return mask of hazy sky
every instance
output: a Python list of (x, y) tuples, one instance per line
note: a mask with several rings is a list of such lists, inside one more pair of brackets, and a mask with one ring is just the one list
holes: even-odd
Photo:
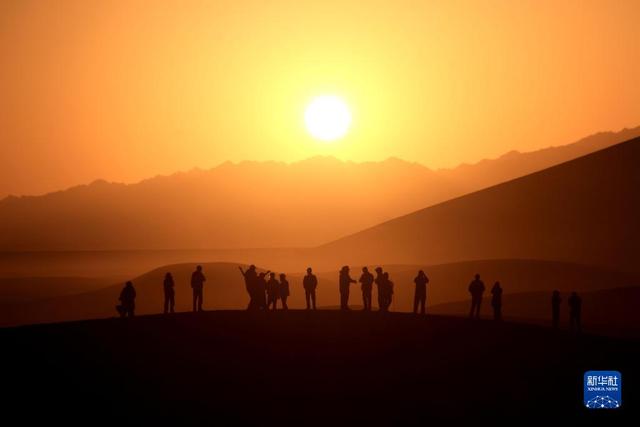
[[(0, 195), (41, 193), (100, 178), (127, 182), (195, 167), (208, 168), (227, 160), (297, 160), (320, 154), (359, 161), (399, 157), (437, 168), (494, 157), (512, 149), (525, 150), (567, 143), (601, 130), (613, 130), (640, 125), (640, 1), (369, 1), (186, 1), (164, 2), (61, 0), (42, 1), (8, 0), (0, 1)], [(328, 93), (344, 96), (353, 111), (353, 128), (344, 140), (328, 145), (314, 141), (304, 129), (303, 110), (313, 96)]]

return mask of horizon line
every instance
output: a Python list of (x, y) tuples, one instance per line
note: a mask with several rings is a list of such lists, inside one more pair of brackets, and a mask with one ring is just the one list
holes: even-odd
[(121, 181), (111, 181), (107, 179), (98, 177), (88, 182), (76, 184), (61, 189), (34, 194), (8, 194), (0, 197), (0, 202), (14, 198), (21, 198), (40, 197), (67, 191), (72, 189), (105, 183), (112, 185), (122, 185), (126, 186), (139, 184), (153, 179), (173, 177), (173, 176), (200, 172), (210, 172), (225, 166), (232, 166), (237, 167), (246, 164), (272, 164), (288, 166), (293, 166), (315, 160), (329, 160), (348, 165), (357, 165), (378, 164), (395, 161), (402, 162), (411, 165), (418, 166), (435, 173), (451, 171), (464, 167), (475, 166), (484, 162), (498, 160), (512, 154), (530, 154), (575, 145), (589, 138), (605, 134), (619, 134), (626, 131), (640, 130), (640, 125), (633, 127), (625, 127), (617, 131), (612, 130), (596, 132), (569, 143), (557, 145), (550, 145), (529, 151), (509, 150), (495, 157), (485, 157), (471, 163), (467, 162), (461, 162), (452, 167), (432, 168), (418, 161), (410, 161), (397, 156), (390, 156), (380, 160), (366, 160), (360, 161), (341, 158), (335, 155), (330, 155), (319, 154), (297, 160), (289, 161), (271, 159), (263, 160), (256, 160), (248, 159), (237, 161), (225, 160), (209, 168), (202, 168), (196, 165), (190, 169), (177, 171), (165, 174), (160, 173), (140, 180), (127, 182)]

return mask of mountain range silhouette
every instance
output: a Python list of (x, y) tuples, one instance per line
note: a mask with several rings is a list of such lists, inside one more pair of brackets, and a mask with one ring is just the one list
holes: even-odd
[(524, 153), (511, 152), (502, 157), (448, 170), (431, 170), (418, 164), (395, 159), (379, 162), (354, 163), (319, 157), (291, 164), (276, 162), (243, 162), (236, 164), (228, 162), (208, 171), (199, 170), (148, 179), (136, 184), (109, 183), (103, 180), (42, 196), (8, 197), (0, 201), (0, 251), (95, 250), (313, 247), (416, 210), (551, 166), (640, 135), (639, 127), (615, 133), (599, 133), (570, 145)]

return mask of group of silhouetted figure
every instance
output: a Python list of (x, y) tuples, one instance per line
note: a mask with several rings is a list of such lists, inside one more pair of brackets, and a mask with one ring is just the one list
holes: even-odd
[[(469, 285), (468, 290), (471, 295), (471, 306), (469, 314), (470, 318), (480, 318), (480, 308), (483, 297), (485, 286), (478, 273), (476, 274), (473, 281)], [(576, 292), (572, 292), (568, 298), (570, 325), (570, 330), (577, 332), (581, 332), (581, 315), (582, 299)], [(500, 282), (496, 281), (491, 290), (491, 304), (493, 311), (493, 316), (496, 321), (502, 320), (502, 295), (503, 291)], [(552, 311), (552, 325), (555, 329), (559, 327), (560, 317), (561, 299), (559, 290), (554, 290), (552, 293), (551, 303)]]
[[(238, 267), (244, 279), (249, 299), (247, 311), (276, 310), (280, 300), (281, 310), (288, 310), (287, 300), (290, 295), (290, 287), (286, 276), (283, 272), (276, 277), (276, 273), (270, 271), (258, 272), (255, 265), (251, 265), (246, 269)], [(358, 280), (351, 278), (349, 266), (343, 266), (339, 273), (340, 310), (349, 310), (350, 285), (354, 283), (360, 282), (364, 311), (372, 311), (373, 284), (377, 286), (378, 304), (378, 312), (388, 312), (393, 300), (394, 284), (387, 273), (380, 266), (375, 269), (376, 277), (364, 266)], [(426, 314), (427, 285), (430, 280), (422, 269), (414, 279), (415, 288), (413, 310), (415, 314)], [(470, 319), (478, 319), (485, 288), (484, 282), (477, 273), (467, 288), (471, 296)], [(120, 294), (120, 303), (116, 308), (121, 317), (134, 317), (136, 292), (131, 281), (127, 281)], [(193, 296), (193, 312), (202, 312), (204, 283), (206, 279), (199, 264), (191, 275), (190, 283)], [(303, 279), (307, 310), (316, 310), (316, 292), (318, 285), (318, 279), (309, 266)], [(577, 332), (581, 331), (581, 309), (582, 301), (576, 292), (572, 292), (568, 299), (570, 323), (570, 329)], [(163, 280), (164, 298), (164, 313), (174, 313), (175, 301), (175, 284), (172, 274), (168, 271)], [(502, 321), (502, 298), (503, 290), (500, 283), (496, 281), (491, 289), (491, 303), (494, 321)], [(553, 328), (558, 328), (560, 320), (561, 297), (559, 291), (554, 290), (551, 297), (552, 317)]]
[[(283, 310), (288, 310), (287, 300), (290, 293), (289, 288), (289, 283), (284, 273), (279, 274), (279, 281), (276, 277), (276, 273), (269, 271), (257, 273), (255, 265), (251, 265), (246, 271), (239, 267), (239, 269), (245, 280), (245, 285), (249, 298), (248, 310), (265, 310), (269, 309), (276, 310), (279, 299)], [(268, 280), (265, 278), (269, 276)]]
[[(269, 271), (258, 273), (255, 265), (250, 265), (246, 271), (239, 267), (241, 273), (245, 281), (245, 285), (249, 298), (248, 310), (276, 310), (279, 299), (283, 310), (288, 310), (287, 299), (290, 294), (289, 282), (283, 273), (276, 280), (276, 274)], [(376, 278), (369, 272), (367, 267), (363, 267), (360, 279), (364, 310), (371, 311), (372, 293), (374, 282), (378, 288), (379, 311), (388, 311), (392, 301), (393, 285), (389, 278), (389, 274), (383, 271), (380, 267), (376, 268)], [(316, 291), (318, 284), (318, 279), (309, 266), (303, 279), (303, 287), (305, 292), (306, 310), (316, 310)], [(340, 309), (349, 310), (350, 285), (357, 282), (350, 275), (350, 270), (349, 266), (343, 266), (339, 273)], [(269, 281), (265, 278), (269, 275)]]
[[(121, 317), (133, 317), (135, 314), (135, 306), (136, 292), (131, 281), (127, 281), (119, 296), (120, 304), (115, 307)], [(206, 278), (202, 271), (202, 266), (198, 265), (195, 271), (192, 273), (190, 282), (193, 294), (193, 312), (202, 311), (203, 299), (203, 289)], [(164, 300), (164, 313), (174, 313), (175, 305), (175, 283), (171, 273), (167, 272), (163, 280)]]
[[(388, 311), (393, 299), (394, 287), (394, 283), (390, 280), (388, 272), (384, 272), (380, 266), (375, 269), (376, 274), (375, 278), (369, 271), (367, 267), (362, 267), (362, 273), (357, 281), (361, 284), (361, 288), (364, 311), (372, 311), (372, 305), (373, 283), (375, 283), (377, 290), (379, 311), (385, 312)], [(356, 281), (349, 276), (349, 266), (345, 266), (340, 270), (339, 279), (340, 301), (340, 308), (344, 310), (349, 310), (348, 304), (350, 287), (350, 283), (356, 283)]]

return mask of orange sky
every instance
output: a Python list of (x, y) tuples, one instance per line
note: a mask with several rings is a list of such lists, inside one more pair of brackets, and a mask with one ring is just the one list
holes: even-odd
[[(320, 154), (359, 161), (399, 157), (437, 168), (496, 156), (513, 149), (526, 150), (567, 143), (600, 130), (613, 130), (640, 125), (640, 34), (640, 1), (321, 1), (230, 1), (226, 2), (46, 1), (7, 0), (0, 3), (0, 195), (41, 193), (100, 178), (127, 182), (195, 167), (209, 168), (227, 160), (296, 160)], [(346, 138), (329, 146), (312, 140), (304, 129), (303, 110), (310, 98), (323, 92), (342, 95), (353, 110), (353, 127)]]

